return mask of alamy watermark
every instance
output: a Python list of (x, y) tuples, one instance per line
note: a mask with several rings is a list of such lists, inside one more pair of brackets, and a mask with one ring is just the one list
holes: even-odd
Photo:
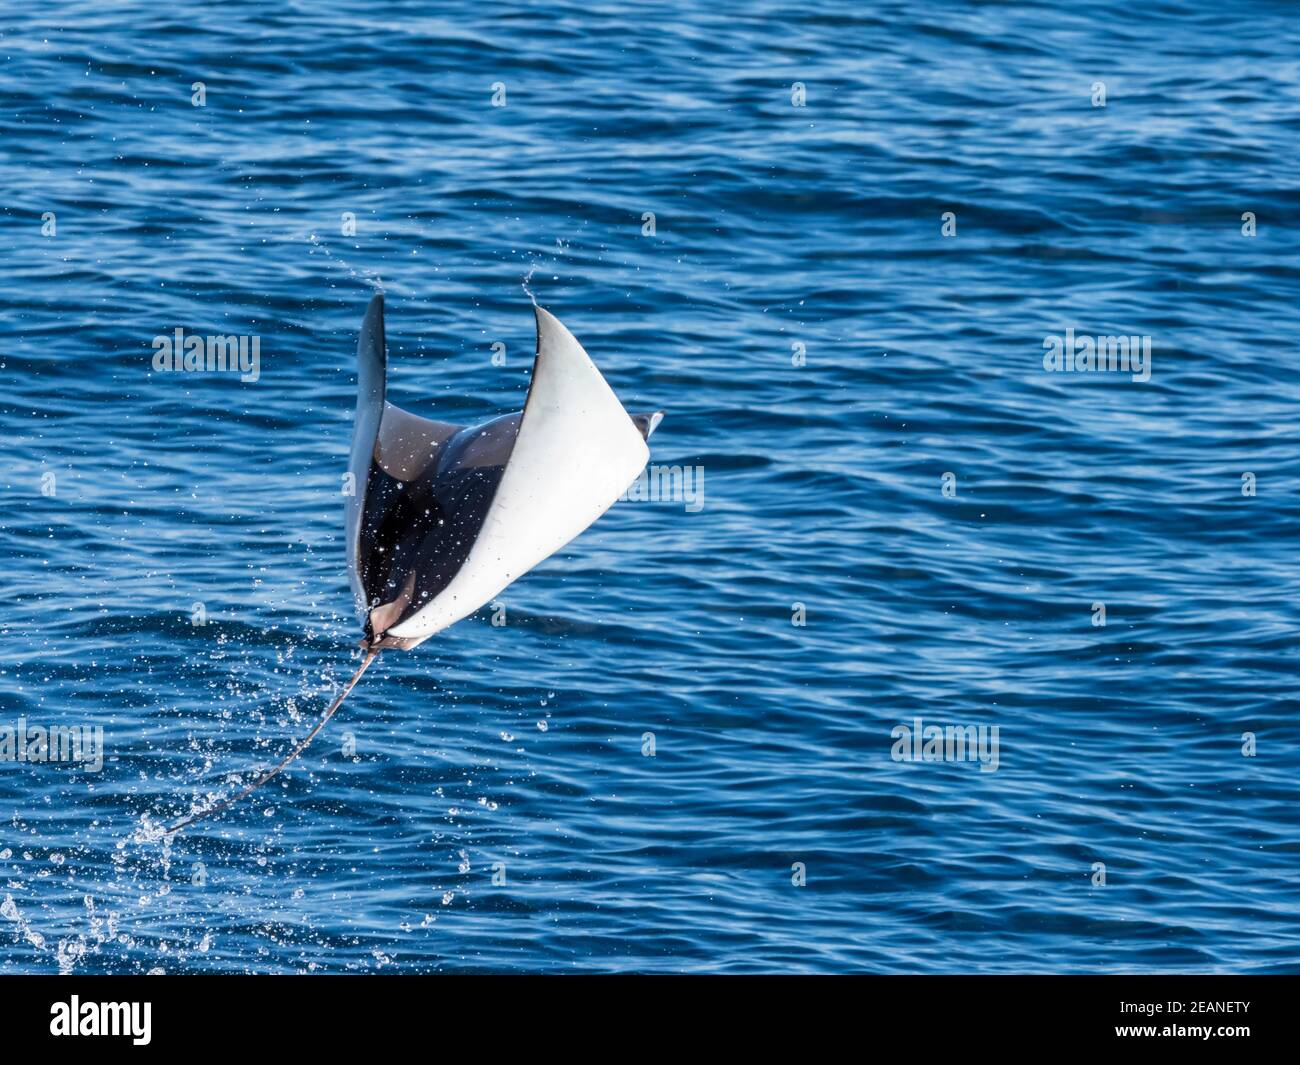
[(1076, 335), (1072, 327), (1067, 327), (1064, 336), (1048, 335), (1043, 339), (1043, 369), (1049, 372), (1114, 372), (1131, 373), (1133, 382), (1147, 382), (1151, 377), (1151, 336), (1102, 336)]
[(256, 382), (260, 376), (260, 336), (236, 335), (186, 335), (182, 327), (177, 327), (172, 334), (160, 334), (151, 341), (155, 352), (152, 362), (153, 369), (158, 372), (235, 372), (240, 374), (240, 381), (247, 383)]
[(638, 477), (619, 498), (624, 501), (637, 502), (683, 502), (685, 512), (694, 513), (701, 511), (704, 504), (704, 466), (666, 466), (650, 465), (645, 468)]
[(0, 726), (0, 762), (38, 763), (65, 762), (81, 763), (88, 772), (97, 772), (102, 769), (104, 752), (104, 726), (29, 726), (25, 717), (20, 717), (16, 726)]
[(955, 762), (976, 761), (980, 762), (980, 772), (995, 772), (999, 766), (999, 725), (924, 725), (920, 717), (914, 719), (911, 725), (901, 724), (894, 727), (890, 734), (895, 741), (891, 749), (891, 758), (897, 762)]
[(148, 1045), (151, 1040), (151, 1002), (82, 1002), (78, 995), (72, 995), (69, 1002), (55, 1001), (50, 1008), (51, 1017), (49, 1031), (52, 1036), (94, 1036), (131, 1037), (133, 1045)]

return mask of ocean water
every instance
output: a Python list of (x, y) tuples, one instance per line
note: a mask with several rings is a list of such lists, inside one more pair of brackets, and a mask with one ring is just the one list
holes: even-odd
[[(0, 504), (0, 725), (103, 727), (103, 767), (0, 761), (0, 972), (1067, 972), (1300, 970), (1300, 730), (1295, 690), (1300, 518), (1295, 146), (1300, 130), (1300, 21), (1288, 3), (426, 4), (332, 1), (279, 6), (61, 3), (10, 8), (0, 40)], [(696, 497), (624, 502), (487, 608), (410, 652), (385, 652), (304, 758), (245, 803), (166, 842), (155, 828), (277, 760), (356, 667), (360, 629), (347, 586), (342, 491), (355, 397), (355, 337), (370, 293), (387, 293), (391, 399), (430, 417), (472, 423), (522, 406), (534, 342), (530, 293), (581, 339), (629, 409), (667, 409), (650, 461), (691, 472)], [(152, 342), (176, 330), (259, 338), (258, 377), (154, 371)], [(1049, 372), (1043, 358), (1065, 335), (1150, 337), (1143, 372)], [(997, 727), (997, 762), (895, 759), (896, 728)]]

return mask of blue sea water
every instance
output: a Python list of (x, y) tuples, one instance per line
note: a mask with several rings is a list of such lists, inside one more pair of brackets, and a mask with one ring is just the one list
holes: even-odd
[[(0, 551), (0, 724), (103, 726), (103, 769), (0, 761), (0, 972), (394, 972), (1300, 971), (1300, 731), (1295, 693), (1300, 469), (1296, 336), (1300, 20), (1290, 3), (425, 3), (11, 4), (0, 39)], [(386, 652), (300, 763), (241, 805), (166, 842), (155, 827), (279, 758), (354, 670), (360, 633), (347, 584), (342, 491), (355, 397), (355, 337), (370, 293), (387, 293), (391, 399), (431, 417), (473, 423), (522, 406), (534, 344), (530, 292), (580, 338), (629, 409), (667, 409), (650, 461), (704, 470), (703, 503), (627, 501), (500, 596), (505, 625), (487, 608), (410, 652)], [(153, 338), (176, 330), (259, 337), (260, 377), (154, 372)], [(1151, 337), (1150, 376), (1044, 370), (1044, 341), (1066, 333)], [(998, 726), (998, 764), (894, 760), (894, 728), (922, 724)]]

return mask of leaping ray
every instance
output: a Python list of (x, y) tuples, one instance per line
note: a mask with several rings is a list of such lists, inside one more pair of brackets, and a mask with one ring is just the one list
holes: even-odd
[(650, 457), (646, 441), (662, 421), (663, 411), (629, 416), (582, 346), (557, 318), (537, 306), (537, 355), (524, 410), (470, 428), (426, 419), (387, 402), (383, 295), (375, 294), (367, 309), (358, 344), (358, 396), (349, 469), (357, 492), (348, 501), (346, 520), (350, 579), (365, 631), (362, 664), (309, 733), (276, 765), (232, 797), (184, 817), (166, 830), (169, 834), (231, 806), (272, 779), (302, 753), (330, 719), (379, 653), (390, 648), (410, 649), (489, 602), (506, 587), (594, 523), (635, 480)]

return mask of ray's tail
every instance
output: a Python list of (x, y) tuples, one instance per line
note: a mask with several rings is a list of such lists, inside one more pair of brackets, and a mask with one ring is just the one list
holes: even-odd
[(278, 774), (304, 751), (345, 700), (379, 652), (373, 649), (367, 652), (359, 667), (310, 732), (276, 765), (233, 797), (221, 801), (207, 809), (182, 818), (165, 831), (168, 835), (228, 808), (265, 784)]

